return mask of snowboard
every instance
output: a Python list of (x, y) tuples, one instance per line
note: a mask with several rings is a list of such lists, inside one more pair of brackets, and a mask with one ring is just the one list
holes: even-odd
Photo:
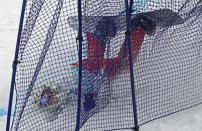
[[(133, 14), (132, 13), (131, 20), (139, 15), (143, 15), (145, 17), (146, 17), (156, 24), (156, 26), (165, 27), (182, 24), (184, 23), (184, 19), (177, 13), (169, 9), (161, 9), (159, 10), (151, 11), (143, 13)], [(127, 24), (125, 15), (119, 15), (115, 16), (82, 16), (82, 31), (85, 33), (94, 33), (96, 26), (98, 26), (98, 21), (104, 18), (109, 19), (111, 19), (115, 23), (118, 32), (125, 31), (127, 26), (125, 25)], [(67, 18), (67, 21), (70, 27), (74, 30), (78, 30), (78, 17), (76, 16), (71, 16)]]

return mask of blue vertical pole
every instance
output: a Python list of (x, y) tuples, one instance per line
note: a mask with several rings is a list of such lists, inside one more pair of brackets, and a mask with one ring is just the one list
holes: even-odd
[(18, 34), (16, 46), (15, 57), (14, 56), (13, 69), (11, 83), (10, 93), (9, 100), (8, 109), (7, 120), (6, 131), (9, 131), (10, 125), (11, 112), (12, 108), (13, 95), (15, 82), (16, 71), (17, 69), (17, 64), (19, 63), (18, 58), (19, 49), (21, 37), (22, 28), (23, 26), (24, 16), (25, 12), (26, 0), (23, 0), (22, 8), (21, 13), (20, 21), (19, 25)]
[(133, 0), (130, 0), (130, 4), (129, 11), (130, 17), (131, 15), (131, 14), (133, 11), (133, 4), (134, 4)]
[[(131, 32), (131, 8), (129, 8), (128, 4), (128, 0), (125, 0), (126, 16), (127, 28), (126, 35), (127, 39), (126, 37), (127, 41), (126, 42), (128, 43), (129, 57), (130, 74), (131, 80), (131, 88), (132, 98), (133, 106), (134, 122), (134, 126), (135, 124), (134, 130), (137, 131), (139, 130), (138, 124), (137, 113), (136, 101), (135, 94), (134, 79), (133, 65), (132, 58), (131, 42), (131, 36), (130, 38)], [(132, 2), (130, 2), (130, 4), (134, 3)], [(131, 6), (133, 5), (129, 5)]]
[(78, 78), (79, 76), (78, 81), (78, 94), (77, 109), (77, 115), (76, 126), (75, 131), (79, 131), (80, 127), (80, 121), (81, 105), (81, 90), (82, 74), (82, 43), (83, 39), (82, 34), (82, 13), (81, 4), (81, 0), (78, 0), (78, 24), (79, 28), (78, 32), (78, 36), (77, 40), (79, 40), (79, 49), (78, 53), (79, 59), (79, 65)]

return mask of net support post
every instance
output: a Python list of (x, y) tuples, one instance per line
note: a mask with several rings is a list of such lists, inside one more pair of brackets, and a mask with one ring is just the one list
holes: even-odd
[(136, 127), (132, 128), (132, 130), (137, 131), (139, 131), (139, 127)]
[(135, 92), (134, 77), (133, 66), (132, 57), (131, 42), (131, 21), (130, 23), (131, 19), (131, 10), (132, 6), (131, 8), (133, 2), (134, 1), (130, 0), (130, 6), (129, 8), (128, 0), (125, 0), (126, 16), (127, 27), (126, 30), (127, 28), (126, 33), (126, 42), (128, 43), (129, 59), (130, 74), (131, 82), (131, 88), (132, 98), (133, 108), (134, 126), (136, 127), (132, 128), (136, 131), (140, 130), (139, 129), (137, 116), (137, 112), (136, 101)]
[(82, 84), (81, 86), (82, 80), (82, 43), (83, 39), (82, 34), (82, 13), (81, 4), (81, 0), (78, 0), (78, 28), (79, 26), (78, 31), (78, 35), (77, 39), (79, 42), (79, 49), (78, 53), (79, 59), (79, 64), (78, 79), (78, 92), (77, 111), (76, 126), (75, 131), (79, 131), (80, 129), (80, 122), (81, 106), (81, 88)]
[(15, 83), (16, 72), (17, 70), (17, 66), (20, 62), (18, 61), (18, 57), (19, 49), (21, 38), (21, 34), (23, 26), (24, 17), (26, 4), (26, 0), (23, 0), (22, 6), (20, 19), (18, 33), (16, 45), (15, 55), (14, 57), (13, 66), (12, 66), (13, 68), (11, 82), (10, 91), (9, 98), (8, 109), (7, 118), (6, 131), (9, 131), (10, 125), (10, 121), (12, 109), (13, 96)]

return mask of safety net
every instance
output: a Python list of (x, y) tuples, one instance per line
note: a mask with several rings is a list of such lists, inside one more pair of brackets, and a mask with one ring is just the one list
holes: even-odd
[(202, 12), (202, 0), (92, 0), (24, 0), (24, 14), (19, 45), (17, 68), (15, 83), (16, 96), (15, 111), (10, 131), (26, 131), (30, 130), (35, 131), (79, 131), (104, 131), (118, 129), (133, 128), (137, 129), (140, 126), (154, 120), (184, 110), (202, 103), (202, 98)]

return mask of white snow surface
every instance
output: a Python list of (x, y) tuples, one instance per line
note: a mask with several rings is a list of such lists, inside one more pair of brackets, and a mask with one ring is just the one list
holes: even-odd
[[(4, 109), (7, 108), (7, 103), (8, 103), (10, 83), (12, 72), (12, 61), (14, 57), (15, 48), (17, 36), (18, 26), (19, 21), (22, 2), (22, 0), (1, 0), (0, 3), (0, 63), (1, 61), (0, 68), (0, 109)], [(140, 127), (140, 131), (202, 131), (202, 105), (198, 106), (169, 116), (154, 121), (144, 125)], [(5, 131), (6, 125), (6, 118), (7, 118), (6, 114), (2, 116), (0, 116), (0, 131)], [(127, 131), (131, 131), (129, 130), (124, 130)]]

